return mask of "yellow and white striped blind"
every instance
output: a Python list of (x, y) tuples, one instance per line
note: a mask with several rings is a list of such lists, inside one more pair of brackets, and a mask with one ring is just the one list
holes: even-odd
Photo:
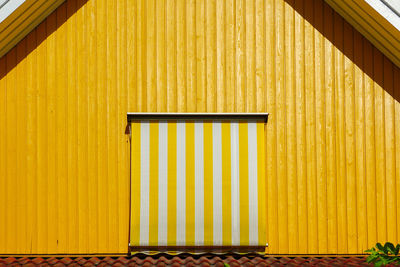
[(132, 162), (131, 246), (266, 246), (265, 178), (264, 121), (200, 120), (140, 120), (132, 122), (131, 158)]

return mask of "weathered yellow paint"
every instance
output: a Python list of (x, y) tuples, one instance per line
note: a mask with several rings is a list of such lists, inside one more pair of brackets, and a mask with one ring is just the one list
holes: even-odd
[[(129, 239), (130, 169), (139, 167), (134, 160), (130, 167), (129, 136), (125, 135), (126, 113), (138, 111), (169, 112), (270, 112), (269, 120), (265, 128), (266, 215), (268, 254), (336, 254), (361, 253), (378, 241), (400, 242), (400, 104), (400, 70), (323, 1), (255, 0), (200, 1), (68, 0), (0, 60), (0, 215), (0, 254), (86, 254), (127, 253)], [(134, 199), (137, 195), (133, 189), (130, 196)]]

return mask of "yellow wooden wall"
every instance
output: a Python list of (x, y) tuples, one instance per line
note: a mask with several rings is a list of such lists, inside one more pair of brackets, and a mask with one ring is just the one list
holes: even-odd
[(146, 0), (78, 0), (68, 0), (5, 56), (0, 59), (0, 219), (0, 254), (45, 254), (126, 253), (128, 248), (129, 214), (129, 145), (125, 130), (127, 112), (270, 112), (267, 128), (267, 240), (271, 254), (361, 253), (377, 241), (400, 242), (400, 128), (400, 70), (321, 0), (170, 0), (166, 1)]

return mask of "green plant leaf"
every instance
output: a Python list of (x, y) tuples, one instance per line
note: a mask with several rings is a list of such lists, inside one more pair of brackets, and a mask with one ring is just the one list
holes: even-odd
[(398, 255), (400, 250), (400, 244), (397, 244), (395, 250), (395, 255)]
[(224, 263), (224, 267), (229, 267), (231, 266), (227, 263)]
[(395, 248), (393, 244), (389, 242), (386, 242), (384, 247), (386, 250), (387, 251), (394, 255), (395, 253), (396, 255), (395, 251)]
[(368, 262), (366, 263), (371, 263), (375, 261), (378, 257), (377, 255), (371, 255), (369, 256), (368, 256), (366, 260)]
[(400, 258), (399, 254), (400, 250), (400, 244), (399, 244), (395, 246), (391, 243), (387, 241), (383, 247), (381, 243), (377, 243), (375, 249), (374, 247), (365, 251), (366, 252), (371, 253), (367, 256), (366, 261), (368, 263), (373, 263), (375, 267), (376, 266), (380, 266), (390, 264), (399, 264), (400, 266)]

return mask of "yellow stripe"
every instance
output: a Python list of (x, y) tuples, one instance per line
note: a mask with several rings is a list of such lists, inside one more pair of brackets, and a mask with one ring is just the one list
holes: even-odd
[(176, 245), (176, 234), (177, 196), (176, 192), (177, 184), (177, 151), (177, 128), (176, 121), (170, 121), (168, 124), (168, 223), (167, 244), (171, 246)]
[(150, 124), (150, 156), (149, 160), (150, 166), (149, 175), (150, 189), (149, 207), (149, 222), (150, 226), (149, 237), (149, 245), (153, 246), (158, 244), (158, 182), (158, 166), (159, 138), (159, 126), (158, 121), (151, 121)]
[(204, 245), (213, 245), (213, 161), (212, 138), (212, 122), (208, 121), (209, 122), (204, 122)]
[(232, 238), (231, 231), (231, 178), (231, 148), (230, 144), (231, 138), (230, 127), (230, 122), (226, 121), (221, 123), (222, 139), (222, 201), (223, 201), (222, 205), (223, 226), (223, 245), (231, 245)]
[(135, 245), (139, 245), (140, 235), (140, 182), (140, 144), (141, 140), (140, 133), (140, 122), (134, 122), (131, 124), (132, 128), (131, 153), (131, 189), (131, 226), (132, 224), (131, 233), (131, 244)]
[(265, 144), (264, 135), (265, 137), (264, 128), (264, 123), (260, 122), (257, 125), (257, 162), (258, 184), (258, 204), (259, 202), (258, 209), (258, 226), (259, 244), (264, 245), (266, 242), (266, 226), (265, 228), (266, 220), (266, 210), (265, 206), (266, 202), (265, 194), (266, 196), (265, 175)]
[(195, 153), (194, 126), (194, 122), (187, 122), (186, 125), (186, 243), (189, 247), (195, 244), (195, 182)]
[(240, 191), (239, 195), (240, 201), (240, 245), (249, 245), (249, 194), (248, 171), (248, 126), (247, 122), (239, 122), (239, 185)]

